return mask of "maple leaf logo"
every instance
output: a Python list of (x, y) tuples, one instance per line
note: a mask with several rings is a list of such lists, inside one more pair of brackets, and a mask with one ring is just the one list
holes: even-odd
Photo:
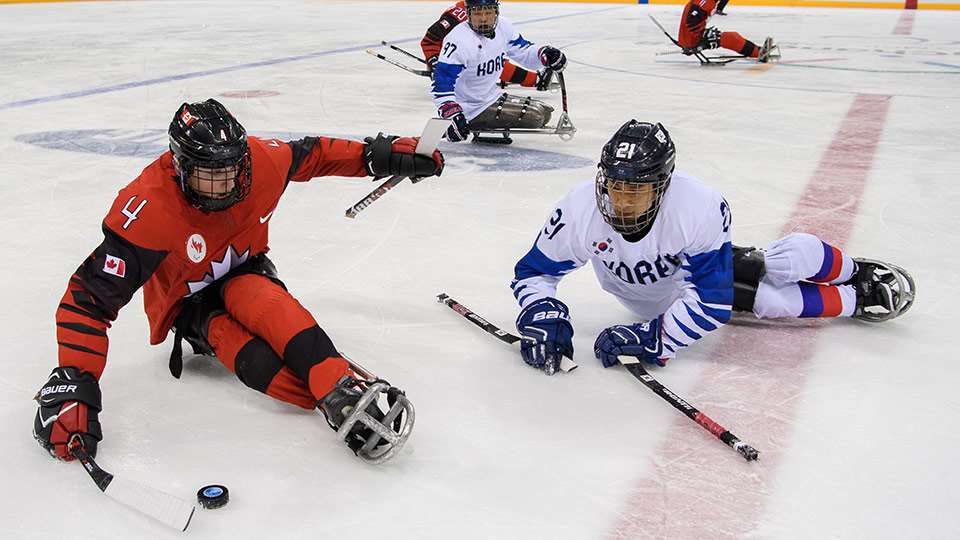
[(196, 240), (192, 240), (191, 243), (193, 249), (200, 253), (203, 249), (203, 245), (200, 241)]
[(106, 261), (105, 265), (106, 267), (111, 269), (115, 269), (117, 265), (116, 261), (112, 259), (111, 259), (107, 261)]
[(231, 270), (248, 260), (250, 253), (249, 248), (242, 253), (238, 253), (235, 247), (231, 244), (224, 254), (222, 259), (218, 261), (214, 258), (210, 263), (210, 271), (204, 274), (200, 280), (194, 281), (188, 281), (186, 284), (189, 291), (185, 296), (191, 296), (226, 275)]

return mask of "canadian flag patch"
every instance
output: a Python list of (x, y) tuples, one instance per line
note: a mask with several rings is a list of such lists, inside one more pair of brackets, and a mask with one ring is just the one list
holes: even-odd
[(125, 277), (125, 262), (123, 259), (107, 254), (103, 270), (103, 272), (122, 278)]

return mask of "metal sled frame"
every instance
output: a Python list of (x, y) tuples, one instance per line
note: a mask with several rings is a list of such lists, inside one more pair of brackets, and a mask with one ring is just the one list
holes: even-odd
[(916, 293), (916, 287), (915, 282), (911, 275), (901, 267), (893, 264), (873, 259), (865, 259), (855, 259), (855, 260), (876, 265), (889, 270), (893, 276), (897, 284), (899, 299), (898, 305), (888, 313), (880, 314), (871, 312), (867, 312), (864, 317), (857, 317), (861, 320), (874, 323), (883, 322), (900, 316), (907, 312), (912, 306), (914, 302)]
[[(737, 60), (751, 58), (744, 55), (710, 56), (706, 56), (702, 51), (696, 51), (692, 54), (697, 58), (701, 65), (724, 65)], [(648, 16), (652, 21), (680, 50), (685, 50), (680, 44), (653, 16), (648, 14)]]
[[(567, 95), (563, 73), (557, 71), (556, 76), (559, 83), (562, 99), (562, 111), (555, 126), (540, 128), (494, 128), (471, 130), (474, 136), (473, 141), (477, 143), (510, 144), (510, 134), (528, 134), (557, 135), (561, 140), (568, 141), (573, 138), (577, 130), (569, 117)], [(492, 134), (503, 136), (503, 140), (492, 139), (483, 135)]]
[[(367, 407), (378, 400), (381, 394), (387, 395), (392, 387), (389, 383), (378, 378), (370, 372), (344, 355), (342, 355), (350, 365), (353, 372), (368, 382), (369, 386), (354, 408), (354, 409), (337, 431), (337, 437), (341, 440), (345, 440), (353, 427), (359, 422), (369, 428), (374, 432), (356, 452), (358, 457), (369, 464), (380, 464), (396, 456), (409, 438), (415, 422), (415, 411), (412, 404), (403, 393), (395, 394), (396, 399), (382, 420), (378, 420), (366, 412)], [(395, 431), (389, 427), (404, 412), (405, 417), (399, 431)], [(387, 444), (380, 444), (384, 439)]]

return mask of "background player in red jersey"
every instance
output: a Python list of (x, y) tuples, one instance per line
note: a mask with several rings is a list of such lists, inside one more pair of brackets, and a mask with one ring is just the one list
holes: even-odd
[(707, 27), (707, 22), (717, 9), (717, 3), (713, 0), (691, 0), (686, 4), (681, 18), (678, 39), (679, 44), (683, 48), (684, 54), (691, 55), (703, 50), (721, 48), (727, 49), (747, 57), (754, 58), (763, 63), (770, 61), (779, 57), (779, 50), (771, 37), (767, 37), (762, 46), (758, 46), (745, 38), (737, 32), (722, 32), (714, 27)]
[[(440, 18), (429, 27), (420, 43), (423, 54), (431, 73), (438, 59), (445, 37), (458, 25), (468, 20), (468, 14), (463, 0), (444, 11)], [(500, 77), (501, 85), (516, 84), (526, 87), (534, 87), (539, 90), (547, 90), (553, 78), (553, 70), (530, 71), (520, 67), (507, 60), (504, 64)]]
[[(104, 240), (73, 274), (56, 313), (59, 364), (37, 396), (39, 407), (34, 424), (34, 437), (55, 457), (70, 461), (72, 445), (81, 444), (93, 456), (102, 437), (98, 414), (101, 409), (100, 377), (105, 367), (108, 347), (107, 329), (141, 286), (153, 345), (163, 342), (172, 328), (177, 333), (169, 367), (176, 378), (181, 372), (180, 341), (185, 338), (198, 353), (213, 354), (248, 387), (305, 409), (319, 407), (334, 430), (347, 421), (369, 385), (357, 375), (313, 317), (286, 289), (267, 255), (269, 221), (289, 181), (303, 182), (318, 176), (439, 176), (445, 163), (437, 150), (431, 157), (414, 154), (418, 138), (370, 137), (364, 142), (323, 137), (309, 137), (289, 142), (251, 137), (223, 105), (212, 99), (180, 106), (169, 127), (170, 152), (165, 152), (119, 193), (103, 222)], [(359, 422), (346, 439), (355, 452), (373, 435), (368, 425)], [(373, 401), (367, 412), (382, 419), (382, 413)]]

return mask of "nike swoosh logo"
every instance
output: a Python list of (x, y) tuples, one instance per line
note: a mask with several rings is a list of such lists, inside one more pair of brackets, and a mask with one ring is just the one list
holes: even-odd
[(272, 216), (275, 210), (271, 210), (268, 214), (259, 218), (261, 224), (263, 224), (267, 222)]

